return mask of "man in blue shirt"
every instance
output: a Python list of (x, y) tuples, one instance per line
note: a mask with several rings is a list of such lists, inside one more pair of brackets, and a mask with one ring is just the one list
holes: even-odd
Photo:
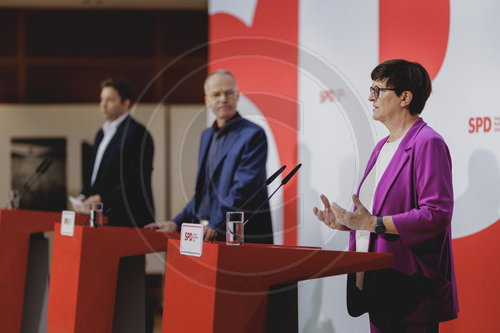
[[(224, 70), (218, 70), (208, 75), (205, 81), (205, 105), (212, 111), (216, 118), (212, 126), (206, 129), (202, 134), (199, 155), (199, 166), (197, 176), (195, 195), (182, 211), (171, 221), (151, 223), (145, 227), (170, 232), (177, 231), (183, 222), (195, 223), (200, 222), (205, 223), (204, 240), (208, 240), (217, 232), (219, 240), (223, 240), (225, 233), (225, 214), (229, 211), (245, 211), (246, 218), (267, 199), (267, 191), (263, 188), (250, 202), (246, 202), (266, 180), (267, 140), (264, 130), (257, 125), (241, 117), (236, 109), (239, 96), (237, 83), (231, 72)], [(245, 227), (245, 241), (256, 243), (273, 243), (271, 216), (268, 203), (256, 213)]]

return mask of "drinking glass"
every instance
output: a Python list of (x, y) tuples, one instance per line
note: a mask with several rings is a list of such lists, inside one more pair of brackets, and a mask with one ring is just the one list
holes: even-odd
[(236, 245), (243, 245), (244, 239), (244, 212), (226, 212), (226, 244), (231, 246)]
[(19, 209), (20, 205), (20, 194), (18, 190), (14, 189), (9, 191), (9, 209)]
[(102, 216), (103, 212), (103, 204), (100, 202), (95, 202), (90, 204), (90, 227), (98, 227), (98, 228), (103, 226), (103, 220)]

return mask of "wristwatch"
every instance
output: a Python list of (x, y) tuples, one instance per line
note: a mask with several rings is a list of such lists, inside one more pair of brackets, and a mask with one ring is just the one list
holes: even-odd
[(383, 223), (383, 217), (379, 216), (377, 216), (377, 221), (374, 230), (377, 235), (384, 234), (386, 230), (386, 228), (384, 224)]

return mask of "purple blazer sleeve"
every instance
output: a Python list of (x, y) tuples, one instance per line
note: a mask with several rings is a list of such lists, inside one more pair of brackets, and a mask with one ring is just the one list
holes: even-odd
[(414, 185), (408, 184), (408, 189), (413, 187), (415, 204), (415, 208), (402, 213), (392, 215), (393, 220), (403, 242), (410, 248), (417, 246), (445, 231), (450, 224), (453, 210), (453, 197), (451, 163), (451, 159), (449, 151), (444, 141), (439, 136), (433, 136), (422, 141), (416, 140), (414, 147)]

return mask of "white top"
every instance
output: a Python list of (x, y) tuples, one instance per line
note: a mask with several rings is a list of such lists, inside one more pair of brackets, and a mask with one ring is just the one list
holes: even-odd
[[(373, 200), (375, 191), (381, 178), (394, 155), (398, 147), (404, 136), (393, 142), (386, 142), (382, 148), (375, 164), (365, 179), (361, 186), (359, 194), (359, 198), (362, 204), (371, 212), (373, 212)], [(356, 230), (356, 252), (367, 252), (369, 245), (370, 231), (364, 230)]]
[(91, 186), (93, 186), (103, 157), (105, 151), (109, 143), (115, 134), (118, 127), (129, 114), (129, 112), (127, 112), (111, 122), (107, 121), (103, 124), (102, 129), (104, 134), (103, 138), (100, 143), (98, 148), (92, 174), (91, 181)]

